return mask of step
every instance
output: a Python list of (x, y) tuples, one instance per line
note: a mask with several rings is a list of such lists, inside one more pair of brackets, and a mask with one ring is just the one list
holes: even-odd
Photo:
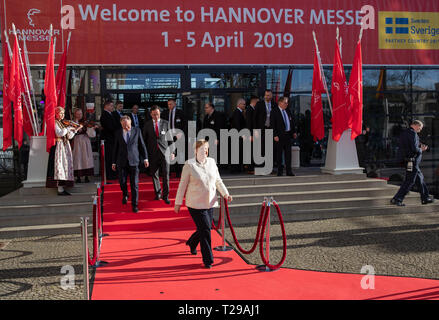
[[(284, 222), (289, 222), (315, 220), (341, 218), (354, 217), (388, 215), (407, 214), (438, 213), (438, 219), (439, 217), (439, 204), (420, 205), (422, 204), (408, 204), (404, 207), (398, 207), (394, 205), (386, 205), (362, 208), (363, 207), (346, 207), (323, 209), (298, 209), (294, 211), (287, 211), (284, 205), (280, 205), (280, 208)], [(242, 226), (257, 225), (261, 208), (254, 206), (253, 212), (246, 214), (238, 213), (233, 210), (233, 208), (230, 208), (230, 215), (233, 226)], [(275, 209), (273, 209), (270, 216), (273, 224), (279, 224), (279, 220)], [(218, 219), (218, 210), (215, 211), (215, 219)]]
[(0, 217), (2, 214), (2, 206), (27, 205), (35, 205), (46, 204), (50, 203), (55, 204), (66, 203), (67, 200), (68, 203), (93, 202), (94, 197), (95, 193), (70, 193), (73, 195), (66, 197), (67, 196), (49, 195), (38, 195), (15, 197), (6, 197), (0, 198)]
[[(74, 234), (81, 235), (81, 223), (64, 223), (62, 224), (41, 225), (29, 226), (7, 227), (0, 228), (0, 239), (12, 239), (28, 237), (45, 236), (50, 236), (67, 235)], [(90, 222), (88, 227), (89, 241), (89, 248), (92, 248), (93, 244), (91, 236), (93, 230)]]
[(230, 178), (222, 178), (226, 186), (233, 186), (252, 185), (279, 184), (302, 183), (322, 182), (341, 181), (362, 180), (366, 180), (367, 178), (365, 174), (356, 174), (336, 175), (323, 174), (319, 175), (308, 175), (289, 177), (291, 176), (253, 176), (249, 175)]
[(91, 212), (93, 205), (92, 201), (87, 201), (83, 202), (54, 203), (46, 204), (38, 204), (12, 205), (0, 206), (0, 216), (4, 217), (8, 216), (12, 216), (19, 217), (26, 216), (26, 217), (34, 215), (54, 214), (67, 213), (71, 214), (84, 212), (85, 213)]
[(293, 192), (271, 192), (272, 190), (259, 194), (255, 193), (253, 194), (233, 195), (233, 204), (250, 203), (260, 203), (266, 197), (268, 198), (273, 197), (277, 202), (290, 201), (316, 200), (329, 199), (346, 198), (369, 197), (374, 197), (387, 196), (390, 198), (396, 193), (395, 188), (368, 188), (346, 189), (325, 190), (319, 191)]
[(276, 191), (290, 192), (305, 191), (318, 191), (342, 189), (374, 188), (382, 187), (383, 188), (387, 187), (387, 183), (385, 181), (376, 179), (369, 179), (365, 180), (339, 181), (321, 183), (321, 182), (300, 183), (278, 184), (254, 185), (229, 186), (226, 184), (227, 188), (231, 195), (236, 195), (252, 193), (262, 193)]
[[(283, 212), (293, 213), (299, 210), (305, 210), (303, 211), (318, 209), (356, 208), (362, 209), (365, 208), (386, 206), (390, 203), (391, 197), (385, 196), (383, 197), (365, 197), (343, 198), (330, 199), (310, 200), (288, 201), (277, 201)], [(258, 211), (261, 205), (261, 201), (254, 203), (250, 203), (230, 204), (229, 206), (230, 210), (238, 214), (251, 214)], [(413, 195), (407, 196), (404, 202), (405, 204), (421, 205), (419, 197), (414, 192)]]

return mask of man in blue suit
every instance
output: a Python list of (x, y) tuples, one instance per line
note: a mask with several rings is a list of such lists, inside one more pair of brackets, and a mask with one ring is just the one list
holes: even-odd
[(400, 142), (401, 154), (406, 164), (406, 176), (404, 181), (396, 195), (392, 198), (391, 203), (400, 206), (404, 206), (403, 201), (404, 198), (413, 186), (416, 183), (420, 192), (421, 198), (421, 203), (424, 204), (432, 203), (434, 200), (429, 196), (429, 192), (422, 173), (419, 166), (422, 158), (422, 152), (428, 149), (427, 146), (420, 143), (418, 134), (423, 130), (423, 123), (418, 120), (414, 120), (409, 128), (402, 132), (400, 138)]
[(129, 116), (122, 116), (120, 121), (122, 129), (115, 133), (115, 143), (113, 151), (112, 171), (118, 170), (120, 187), (123, 193), (122, 203), (126, 204), (128, 199), (127, 180), (128, 175), (130, 176), (131, 196), (132, 209), (134, 213), (138, 213), (138, 192), (139, 170), (138, 166), (141, 158), (144, 163), (145, 167), (149, 166), (148, 156), (145, 144), (143, 140), (142, 133), (140, 128), (131, 127), (131, 120)]

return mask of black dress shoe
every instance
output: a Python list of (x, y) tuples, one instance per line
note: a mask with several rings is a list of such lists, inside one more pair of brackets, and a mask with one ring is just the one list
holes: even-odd
[(277, 176), (283, 176), (283, 174), (281, 173), (277, 173)]
[(287, 173), (287, 176), (295, 176), (295, 174), (291, 172), (292, 173)]
[(186, 242), (186, 245), (189, 246), (190, 250), (190, 252), (192, 255), (196, 255), (197, 253), (197, 252), (196, 248), (192, 248), (189, 244), (190, 243)]
[(390, 204), (393, 204), (397, 206), (405, 206), (405, 204), (398, 200), (394, 199), (393, 198), (390, 202), (392, 203)]
[(63, 192), (58, 192), (58, 195), (63, 196), (70, 196), (72, 195), (68, 192), (64, 190)]
[(208, 264), (205, 264), (205, 268), (210, 269), (212, 268), (212, 265)]
[(427, 204), (435, 202), (434, 201), (434, 199), (432, 198), (428, 198), (423, 200), (422, 199), (422, 203), (423, 205)]
[(134, 213), (138, 213), (138, 211), (139, 211), (137, 206), (136, 206), (132, 208), (132, 210)]
[(161, 200), (161, 194), (156, 194), (155, 198), (153, 199), (156, 200)]
[(128, 198), (128, 196), (124, 196), (122, 200), (122, 204), (127, 204)]
[(82, 183), (81, 179), (78, 177), (75, 182), (78, 183)]
[(90, 181), (88, 177), (89, 176), (86, 176), (84, 181), (85, 183), (89, 183)]
[(170, 204), (170, 200), (167, 198), (163, 198), (164, 202), (169, 205)]

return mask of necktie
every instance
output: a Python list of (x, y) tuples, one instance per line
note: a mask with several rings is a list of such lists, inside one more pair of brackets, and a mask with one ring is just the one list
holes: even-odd
[(127, 141), (126, 139), (127, 145), (130, 139), (130, 134), (128, 130), (127, 135)]
[(159, 149), (158, 141), (159, 137), (159, 134), (158, 123), (156, 120), (155, 125), (155, 129), (157, 140), (157, 148)]
[(135, 126), (138, 127), (138, 122), (137, 115), (135, 114), (133, 114), (134, 122)]
[(270, 125), (270, 117), (271, 107), (270, 103), (267, 103), (266, 101), (266, 111), (267, 109), (266, 113), (267, 111), (266, 120), (266, 124), (265, 122), (266, 127), (269, 127)]
[(286, 132), (290, 131), (289, 125), (289, 121), (285, 110), (282, 110), (282, 113), (285, 125), (285, 130)]

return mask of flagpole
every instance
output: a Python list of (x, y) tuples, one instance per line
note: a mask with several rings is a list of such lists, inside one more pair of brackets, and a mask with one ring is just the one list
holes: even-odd
[[(36, 118), (37, 128), (40, 129), (40, 125), (39, 120), (37, 114), (37, 106), (33, 84), (33, 80), (31, 72), (30, 65), (27, 48), (26, 41), (26, 37), (23, 37), (23, 44), (24, 56), (28, 70), (30, 88), (29, 88), (32, 94), (33, 101), (35, 108)], [(38, 134), (40, 131), (41, 130), (38, 130)]]
[[(53, 27), (51, 23), (50, 28), (50, 35), (49, 48), (48, 52), (50, 56), (51, 39), (52, 41), (53, 33)], [(44, 136), (48, 137), (47, 136), (47, 123), (44, 123)], [(44, 105), (45, 110), (44, 113), (45, 114), (46, 114), (46, 110), (47, 104), (46, 105), (47, 100), (47, 98)], [(47, 69), (46, 72), (47, 74)], [(45, 117), (46, 119), (46, 116)]]
[(320, 53), (316, 37), (315, 32), (316, 31), (312, 31), (313, 35), (315, 46), (319, 64), (319, 67), (321, 71), (322, 82), (324, 83), (325, 90), (328, 98), (329, 107), (330, 107), (331, 114), (333, 113), (332, 108), (331, 98), (330, 97), (326, 82), (326, 78), (325, 78), (321, 61)]
[[(18, 49), (21, 75), (24, 79), (26, 94), (28, 94), (29, 101), (31, 102), (27, 84), (27, 78), (25, 74), (24, 69), (23, 63), (21, 55), (21, 49), (19, 45), (17, 40)], [(26, 106), (25, 108), (29, 118), (31, 121), (32, 129), (34, 133), (34, 135), (36, 135), (38, 131), (37, 131), (34, 114), (33, 112), (32, 105), (31, 106), (32, 112), (30, 112), (29, 108)], [(16, 29), (15, 24), (12, 24), (13, 32), (15, 37), (17, 37)]]

